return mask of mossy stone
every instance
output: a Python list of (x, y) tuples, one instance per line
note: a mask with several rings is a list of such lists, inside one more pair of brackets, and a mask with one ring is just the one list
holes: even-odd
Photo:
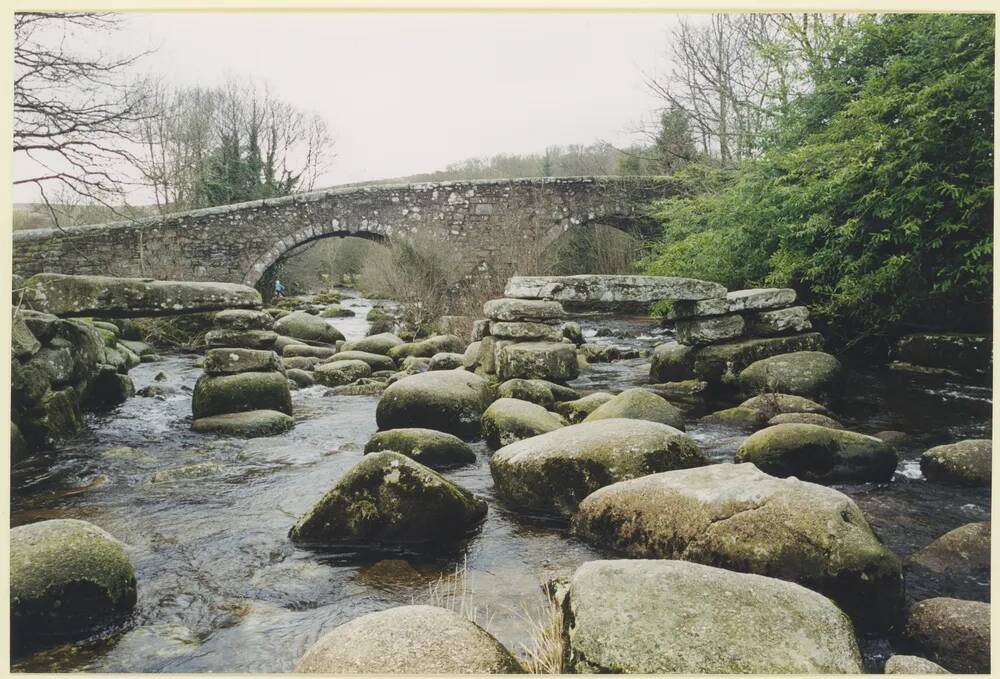
[(596, 392), (575, 400), (558, 402), (554, 406), (554, 410), (565, 417), (572, 424), (576, 424), (581, 422), (596, 409), (614, 398), (614, 395), (606, 392)]
[(380, 429), (391, 429), (411, 427), (424, 427), (447, 432), (463, 438), (473, 438), (479, 435), (482, 414), (493, 399), (493, 394), (487, 382), (479, 376), (464, 370), (427, 372), (406, 376), (393, 383), (383, 392), (376, 409), (376, 421)]
[(640, 388), (633, 388), (622, 392), (598, 407), (585, 418), (583, 422), (590, 422), (605, 419), (616, 419), (621, 418), (645, 420), (662, 423), (683, 431), (684, 427), (684, 420), (682, 412), (664, 399), (651, 391)]
[(956, 443), (943, 445), (932, 448), (923, 453), (920, 460), (921, 471), (928, 480), (936, 483), (972, 487), (989, 487), (991, 480), (992, 440), (987, 439), (968, 439)]
[(278, 372), (245, 372), (231, 375), (204, 375), (196, 382), (192, 402), (192, 408), (195, 419), (223, 414), (265, 409), (278, 411), (289, 415), (293, 414), (290, 391), (285, 376)]
[(742, 389), (748, 393), (764, 391), (772, 391), (808, 397), (827, 396), (834, 395), (839, 392), (842, 375), (842, 366), (836, 358), (827, 353), (815, 351), (801, 351), (771, 357), (754, 362), (742, 371), (739, 376), (739, 383)]
[(557, 415), (548, 411), (544, 407), (531, 402), (513, 398), (499, 398), (486, 409), (482, 417), (482, 430), (487, 443), (493, 450), (518, 441), (562, 428), (566, 423)]
[(315, 368), (313, 372), (314, 379), (320, 384), (333, 387), (350, 384), (360, 379), (370, 377), (372, 370), (369, 364), (361, 360), (334, 360), (329, 362), (322, 363)]
[(300, 339), (333, 344), (337, 341), (346, 339), (340, 331), (322, 319), (307, 313), (299, 311), (295, 311), (275, 321), (274, 329), (278, 334)]
[(294, 424), (293, 418), (284, 413), (272, 410), (253, 410), (212, 416), (195, 419), (192, 424), (192, 430), (199, 432), (211, 432), (248, 438), (273, 436), (290, 430)]
[(456, 436), (443, 432), (422, 428), (402, 428), (377, 432), (367, 443), (364, 450), (365, 454), (386, 451), (393, 451), (411, 458), (433, 469), (444, 469), (475, 462), (476, 455), (469, 445)]
[(372, 371), (379, 370), (395, 370), (396, 366), (395, 362), (390, 358), (382, 354), (374, 353), (354, 349), (339, 352), (323, 362), (350, 360), (359, 360), (368, 364)]

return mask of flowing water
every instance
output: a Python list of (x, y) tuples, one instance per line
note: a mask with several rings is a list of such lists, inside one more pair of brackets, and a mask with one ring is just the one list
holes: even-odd
[[(18, 525), (48, 518), (80, 518), (99, 525), (123, 541), (135, 567), (139, 594), (135, 614), (118, 629), (15, 659), (14, 668), (21, 671), (170, 672), (286, 672), (321, 634), (359, 615), (401, 604), (420, 603), (459, 606), (520, 656), (531, 643), (532, 621), (543, 616), (542, 582), (570, 573), (582, 562), (607, 556), (570, 537), (561, 525), (522, 519), (508, 512), (494, 497), (485, 445), (476, 443), (477, 463), (445, 474), (490, 502), (486, 521), (474, 535), (447, 554), (320, 552), (298, 548), (287, 539), (288, 528), (349, 468), (361, 459), (364, 444), (375, 431), (376, 396), (324, 396), (324, 386), (293, 391), (296, 428), (280, 436), (251, 440), (194, 434), (190, 429), (192, 388), (201, 371), (193, 354), (174, 354), (130, 372), (137, 388), (157, 383), (168, 393), (156, 398), (133, 397), (110, 412), (90, 417), (90, 431), (13, 469), (13, 524)], [(911, 434), (893, 483), (837, 485), (859, 503), (881, 538), (903, 559), (959, 524), (990, 519), (989, 489), (951, 489), (926, 483), (919, 473), (918, 455), (929, 446), (969, 437), (991, 437), (991, 390), (987, 387), (884, 371), (851, 370), (847, 398), (834, 409), (847, 428), (868, 433), (894, 428)], [(646, 350), (664, 340), (664, 331), (649, 319), (589, 315), (577, 317), (590, 341)], [(906, 575), (910, 599), (944, 595), (989, 600), (989, 578), (955, 579), (912, 568)], [(629, 388), (647, 382), (648, 357), (595, 365), (572, 385), (583, 391)], [(730, 461), (745, 435), (733, 430), (690, 423), (688, 429), (715, 462)], [(370, 300), (345, 299), (357, 317), (331, 320), (350, 340), (364, 336)], [(867, 661), (874, 667), (891, 649), (887, 639), (862, 640)], [(594, 337), (611, 330), (623, 335)]]

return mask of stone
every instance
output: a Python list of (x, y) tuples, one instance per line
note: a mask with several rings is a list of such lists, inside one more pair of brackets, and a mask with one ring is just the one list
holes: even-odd
[(40, 350), (41, 344), (31, 331), (21, 315), (17, 314), (13, 318), (11, 334), (12, 350), (13, 357), (19, 360), (26, 360)]
[(963, 525), (946, 533), (910, 557), (910, 561), (939, 574), (947, 572), (966, 575), (972, 577), (984, 575), (988, 578), (990, 568), (991, 538), (991, 523), (987, 521)]
[(212, 416), (195, 419), (192, 424), (192, 429), (197, 432), (204, 433), (211, 432), (248, 438), (272, 436), (286, 432), (294, 426), (294, 420), (290, 416), (282, 412), (271, 410), (253, 410)]
[(213, 325), (217, 328), (239, 331), (256, 330), (273, 330), (274, 320), (271, 315), (263, 311), (254, 309), (228, 309), (216, 313), (213, 319)]
[(258, 410), (275, 410), (291, 416), (292, 410), (291, 397), (287, 381), (284, 375), (278, 372), (245, 372), (229, 375), (204, 375), (196, 382), (192, 402), (192, 410), (195, 419), (230, 413)]
[(489, 319), (480, 319), (472, 321), (471, 340), (475, 342), (481, 341), (486, 336), (490, 334), (489, 329), (490, 323)]
[[(559, 321), (565, 317), (565, 313), (561, 304), (553, 301), (508, 299), (494, 299), (486, 302), (483, 307), (483, 311), (490, 321), (504, 321), (508, 322), (527, 321), (543, 322), (548, 321)], [(489, 323), (491, 335), (493, 323)]]
[(358, 350), (350, 350), (346, 351), (341, 351), (322, 362), (329, 363), (334, 361), (353, 360), (359, 360), (368, 364), (372, 371), (379, 370), (395, 370), (396, 366), (393, 360), (387, 356)]
[(955, 333), (947, 334), (935, 334), (921, 333), (903, 336), (898, 342), (896, 348), (896, 356), (900, 361), (917, 365), (948, 370), (967, 375), (988, 372), (992, 363), (992, 349), (993, 343), (991, 335), (964, 334)]
[(517, 341), (539, 341), (558, 342), (562, 340), (563, 335), (559, 326), (545, 323), (524, 321), (515, 322), (493, 321), (490, 327), (492, 336), (502, 339), (511, 339)]
[(107, 409), (123, 402), (136, 394), (132, 380), (125, 374), (119, 372), (111, 366), (99, 366), (100, 370), (86, 385), (79, 393), (80, 406), (87, 409)]
[(294, 368), (287, 368), (285, 372), (287, 379), (295, 384), (299, 388), (304, 388), (312, 386), (315, 384), (315, 380), (311, 372), (302, 369)]
[(466, 344), (461, 339), (453, 335), (436, 335), (421, 341), (398, 345), (389, 350), (388, 355), (396, 361), (409, 357), (431, 358), (434, 354), (442, 352), (461, 353), (465, 352)]
[(812, 413), (824, 415), (830, 415), (829, 411), (824, 405), (803, 397), (795, 395), (770, 392), (757, 395), (745, 400), (740, 406), (760, 411), (768, 420), (776, 415), (794, 413)]
[(885, 430), (872, 435), (895, 447), (898, 447), (910, 443), (912, 437), (905, 432), (893, 430)]
[(476, 462), (476, 455), (469, 445), (456, 436), (443, 432), (421, 428), (402, 428), (377, 432), (366, 444), (364, 450), (365, 454), (386, 451), (393, 451), (415, 460), (426, 466), (436, 470), (454, 467)]
[[(39, 343), (46, 344), (55, 336), (59, 325), (62, 321), (57, 316), (28, 309), (20, 308), (16, 315), (28, 328)], [(34, 352), (24, 353), (24, 350), (14, 351), (15, 357), (23, 358)], [(24, 330), (14, 330), (19, 333)], [(17, 341), (12, 336), (12, 342)], [(19, 341), (27, 341), (27, 338)]]
[(717, 411), (701, 418), (700, 422), (707, 424), (719, 425), (733, 428), (743, 431), (755, 431), (766, 425), (767, 421), (761, 412), (750, 408), (739, 406)]
[(437, 319), (435, 326), (436, 331), (440, 334), (447, 335), (466, 336), (474, 320), (471, 316), (457, 315), (443, 315)]
[(347, 472), (292, 528), (289, 535), (293, 541), (326, 544), (345, 542), (353, 544), (372, 543), (383, 545), (415, 545), (453, 541), (466, 535), (482, 521), (487, 511), (486, 503), (427, 467), (399, 453), (385, 451), (365, 455), (362, 460)]
[(649, 383), (643, 386), (648, 390), (661, 396), (690, 415), (696, 415), (705, 412), (709, 386), (707, 382), (700, 380), (683, 380), (663, 383)]
[(402, 369), (407, 371), (422, 372), (426, 372), (429, 368), (430, 362), (430, 358), (412, 356), (408, 356), (402, 360), (401, 365)]
[(277, 320), (274, 325), (274, 330), (279, 334), (299, 339), (322, 342), (328, 344), (334, 344), (339, 340), (345, 339), (341, 332), (325, 321), (317, 317), (301, 311), (294, 311)]
[(696, 301), (673, 301), (665, 316), (666, 320), (680, 320), (689, 318), (717, 316), (729, 313), (729, 307), (727, 299), (723, 297)]
[(988, 439), (967, 439), (956, 443), (937, 446), (925, 451), (920, 458), (921, 471), (928, 481), (950, 485), (977, 487), (989, 487), (991, 483), (992, 442)]
[(834, 489), (794, 479), (779, 479), (764, 473), (751, 464), (719, 464), (649, 475), (600, 488), (581, 502), (570, 529), (589, 543), (635, 558), (678, 559), (793, 581), (830, 597), (863, 629), (886, 629), (898, 623), (904, 600), (902, 568), (899, 559), (882, 544), (853, 500)]
[(376, 420), (380, 430), (413, 427), (424, 427), (446, 432), (464, 438), (471, 438), (479, 436), (481, 415), (494, 399), (488, 384), (483, 378), (467, 371), (434, 371), (407, 376), (393, 383), (383, 392), (376, 409)]
[(19, 462), (30, 456), (31, 449), (16, 422), (10, 421), (10, 439), (11, 461), (15, 463)]
[(840, 362), (829, 353), (810, 351), (801, 351), (772, 357), (753, 362), (739, 374), (739, 385), (748, 392), (772, 391), (810, 397), (830, 395), (838, 392), (843, 371)]
[(494, 638), (470, 620), (447, 609), (421, 605), (395, 607), (362, 616), (339, 626), (326, 634), (310, 647), (294, 669), (298, 673), (351, 674), (510, 674), (523, 672), (515, 657)]
[(482, 348), (482, 341), (475, 341), (470, 343), (462, 357), (462, 367), (473, 372), (480, 364)]
[(623, 418), (645, 420), (665, 424), (681, 431), (685, 430), (683, 414), (675, 407), (660, 396), (648, 390), (640, 388), (632, 388), (622, 392), (598, 407), (585, 418), (584, 422), (589, 422), (606, 419), (616, 419)]
[(263, 350), (269, 350), (275, 347), (278, 335), (272, 331), (257, 330), (243, 331), (219, 330), (211, 330), (204, 335), (205, 344), (209, 347), (228, 348), (243, 348)]
[(820, 426), (832, 429), (844, 429), (845, 427), (838, 421), (825, 415), (817, 413), (809, 413), (798, 412), (794, 413), (786, 413), (775, 415), (766, 422), (770, 426), (781, 424), (808, 424)]
[(615, 307), (622, 304), (642, 304), (647, 305), (664, 300), (698, 300), (724, 297), (727, 290), (719, 283), (686, 278), (659, 276), (603, 275), (584, 274), (571, 276), (516, 276), (509, 278), (504, 291), (504, 297), (526, 299), (547, 299), (567, 303), (575, 303), (590, 306)]
[(320, 359), (328, 359), (340, 352), (334, 347), (318, 346), (314, 346), (302, 344), (290, 344), (282, 347), (281, 352), (283, 357), (287, 358), (300, 357), (308, 357)]
[(136, 604), (136, 580), (133, 567), (121, 543), (96, 525), (74, 519), (54, 519), (17, 527), (10, 530), (10, 600), (14, 648), (38, 641), (85, 637), (99, 626), (122, 619)]
[(311, 356), (294, 356), (281, 359), (281, 363), (285, 370), (292, 369), (311, 371), (315, 369), (320, 363), (321, 359)]
[(75, 360), (70, 348), (66, 347), (53, 348), (43, 347), (36, 352), (29, 360), (30, 364), (37, 367), (40, 372), (44, 374), (50, 384), (56, 386), (64, 386), (70, 384), (77, 374)]
[(459, 353), (443, 352), (439, 352), (432, 356), (428, 365), (428, 370), (451, 370), (463, 368), (464, 355)]
[(874, 437), (854, 432), (833, 429), (812, 424), (790, 423), (770, 426), (749, 436), (736, 453), (736, 462), (753, 462), (762, 472), (781, 477), (794, 476), (803, 480), (824, 483), (847, 481), (868, 481), (883, 482), (891, 480), (898, 463), (897, 454), (891, 446)]
[(788, 307), (796, 301), (796, 291), (789, 288), (763, 288), (732, 291), (727, 293), (726, 298), (728, 306), (730, 312), (750, 310), (769, 309)]
[(330, 304), (324, 308), (318, 315), (322, 318), (330, 318), (353, 317), (357, 315), (353, 310), (343, 307), (338, 304)]
[(545, 409), (551, 409), (556, 402), (551, 389), (544, 381), (515, 378), (501, 383), (497, 388), (498, 397), (510, 399), (517, 399), (537, 404)]
[(580, 325), (576, 322), (570, 321), (562, 324), (561, 329), (561, 333), (563, 338), (569, 341), (578, 347), (585, 342), (584, 336)]
[(743, 317), (738, 314), (725, 315), (677, 321), (675, 327), (677, 338), (683, 345), (700, 345), (716, 343), (736, 338), (743, 334), (745, 325)]
[(72, 275), (53, 273), (39, 273), (25, 280), (24, 302), (29, 308), (63, 317), (85, 316), (102, 318), (148, 316), (209, 311), (232, 308), (256, 308), (262, 304), (261, 294), (251, 287), (230, 283), (196, 282)]
[(225, 349), (210, 349), (205, 353), (203, 368), (206, 374), (215, 375), (233, 374), (244, 372), (284, 372), (284, 367), (276, 352), (236, 348), (229, 348)]
[(655, 346), (651, 357), (650, 374), (649, 379), (654, 382), (669, 382), (686, 380), (695, 376), (690, 364), (694, 348), (674, 342), (668, 342)]
[(757, 338), (711, 345), (698, 349), (687, 359), (691, 372), (690, 376), (666, 377), (658, 378), (651, 376), (652, 381), (672, 381), (694, 377), (713, 383), (726, 382), (734, 382), (742, 370), (754, 362), (772, 356), (794, 352), (822, 350), (823, 346), (823, 337), (816, 332), (773, 338)]
[(81, 411), (78, 397), (73, 388), (68, 387), (63, 389), (46, 391), (35, 408), (30, 413), (23, 423), (27, 432), (35, 437), (41, 437), (50, 442), (61, 440), (84, 429), (85, 425)]
[(489, 463), (497, 494), (510, 507), (517, 511), (571, 516), (581, 500), (595, 490), (612, 483), (652, 473), (706, 464), (706, 460), (695, 441), (671, 426), (645, 420), (606, 419), (568, 426), (503, 447), (494, 454)]
[(579, 399), (568, 401), (562, 401), (554, 404), (554, 410), (558, 413), (563, 416), (572, 424), (583, 422), (585, 418), (601, 406), (614, 398), (614, 395), (606, 392), (595, 392)]
[(536, 378), (561, 382), (565, 382), (576, 378), (579, 374), (579, 368), (576, 359), (576, 351), (572, 344), (558, 342), (526, 342), (505, 345), (497, 352), (497, 374), (503, 381), (514, 378)]
[(905, 630), (908, 641), (950, 672), (966, 674), (985, 674), (990, 672), (990, 604), (981, 602), (942, 597), (936, 597), (918, 602), (910, 609)]
[(404, 344), (403, 340), (394, 334), (386, 332), (367, 336), (367, 337), (349, 342), (343, 346), (343, 350), (353, 350), (384, 355), (388, 355), (389, 351), (394, 347)]
[(812, 325), (809, 319), (809, 312), (805, 305), (761, 312), (753, 315), (748, 321), (748, 327), (747, 334), (754, 336), (768, 336), (794, 332), (803, 332), (811, 329)]
[(850, 620), (830, 600), (803, 587), (782, 580), (681, 561), (634, 560), (589, 561), (577, 568), (566, 588), (563, 603), (563, 635), (568, 657), (568, 670), (575, 673), (704, 674), (855, 674), (863, 672), (862, 660)]
[(894, 655), (888, 659), (885, 665), (884, 674), (904, 674), (908, 675), (921, 674), (943, 674), (949, 672), (939, 665), (926, 659), (917, 656), (907, 655)]
[(542, 379), (533, 379), (528, 381), (536, 385), (542, 386), (549, 389), (557, 402), (563, 401), (576, 400), (580, 398), (580, 394), (574, 389), (565, 385)]
[(562, 428), (565, 424), (559, 416), (548, 411), (543, 407), (534, 403), (514, 398), (499, 398), (486, 409), (482, 417), (482, 431), (489, 447), (494, 450), (518, 441)]
[(141, 357), (155, 354), (156, 352), (152, 346), (142, 341), (123, 339), (119, 339), (118, 344), (124, 346), (132, 352)]
[(358, 380), (370, 377), (372, 371), (370, 365), (364, 361), (351, 359), (353, 360), (335, 360), (318, 365), (313, 372), (313, 376), (316, 382), (323, 385), (333, 387), (350, 384)]

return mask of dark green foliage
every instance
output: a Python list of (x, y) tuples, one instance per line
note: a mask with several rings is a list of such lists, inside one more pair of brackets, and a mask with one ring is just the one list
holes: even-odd
[(790, 106), (764, 156), (731, 172), (704, 174), (704, 193), (660, 202), (656, 207), (665, 232), (662, 242), (644, 264), (650, 273), (705, 277), (735, 288), (765, 284), (795, 286), (817, 311), (834, 316), (842, 332), (878, 333), (902, 322), (918, 321), (985, 326), (989, 318), (992, 272), (994, 26), (992, 16), (923, 14), (863, 18), (846, 32), (812, 74), (816, 89)]

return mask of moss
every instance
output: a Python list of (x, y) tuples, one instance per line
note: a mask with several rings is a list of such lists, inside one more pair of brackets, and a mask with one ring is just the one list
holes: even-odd
[(345, 339), (342, 333), (324, 320), (303, 312), (295, 311), (275, 321), (274, 330), (279, 334), (305, 340), (334, 344), (339, 340)]
[(493, 450), (520, 440), (557, 430), (565, 425), (559, 416), (549, 412), (541, 406), (531, 402), (512, 398), (500, 398), (492, 403), (484, 412), (482, 418), (482, 432), (488, 444)]
[(332, 387), (349, 384), (363, 378), (370, 377), (372, 370), (368, 363), (360, 360), (332, 360), (332, 361), (320, 364), (314, 371), (314, 379), (320, 384)]
[(684, 421), (682, 413), (667, 401), (653, 392), (639, 388), (635, 388), (626, 390), (599, 406), (586, 417), (584, 421), (595, 421), (603, 419), (624, 418), (653, 421), (668, 425), (682, 431), (684, 430)]

